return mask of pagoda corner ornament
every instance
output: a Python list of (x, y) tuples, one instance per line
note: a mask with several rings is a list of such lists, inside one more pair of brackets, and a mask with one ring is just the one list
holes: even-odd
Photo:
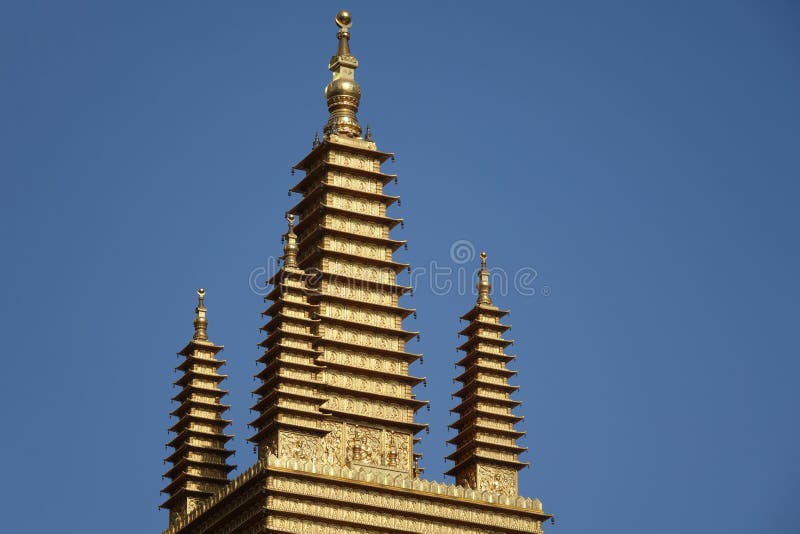
[(403, 221), (387, 213), (399, 198), (383, 191), (397, 176), (383, 172), (380, 166), (394, 154), (378, 150), (369, 128), (363, 133), (357, 115), (362, 93), (354, 74), (360, 64), (350, 49), (352, 16), (345, 10), (336, 15), (338, 47), (328, 66), (333, 78), (324, 90), (329, 114), (321, 139), (317, 134), (310, 152), (292, 168), (305, 174), (290, 190), (302, 197), (287, 213), (281, 269), (269, 281), (271, 289), (265, 298), (263, 333), (249, 440), (257, 452), (256, 462), (231, 479), (229, 420), (222, 418), (229, 406), (221, 403), (227, 392), (219, 387), (226, 377), (218, 372), (226, 361), (216, 358), (223, 348), (209, 340), (205, 289), (197, 290), (193, 337), (180, 352), (177, 408), (170, 414), (178, 420), (170, 428), (166, 497), (161, 507), (169, 510), (169, 525), (163, 534), (292, 533), (542, 533), (543, 523), (553, 516), (544, 512), (540, 500), (518, 495), (518, 473), (527, 464), (518, 458), (527, 450), (516, 443), (525, 434), (514, 427), (523, 418), (512, 413), (520, 403), (510, 397), (519, 387), (508, 383), (516, 373), (507, 367), (515, 358), (505, 352), (511, 341), (502, 337), (510, 327), (500, 321), (509, 313), (492, 304), (490, 273), (486, 253), (481, 253), (477, 302), (462, 318), (469, 323), (460, 333), (464, 338), (456, 406), (450, 470), (454, 485), (425, 479), (415, 447), (427, 425), (416, 422), (415, 413), (429, 402), (417, 398), (413, 389), (426, 379), (411, 375), (408, 367), (422, 356), (408, 351), (406, 344), (419, 333), (404, 329), (403, 320), (415, 312), (399, 301), (412, 288), (398, 283), (397, 275), (410, 266), (394, 259), (394, 252), (406, 243), (391, 237), (392, 230)]

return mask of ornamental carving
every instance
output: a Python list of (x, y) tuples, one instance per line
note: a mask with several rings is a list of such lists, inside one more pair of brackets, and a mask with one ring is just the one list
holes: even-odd
[[(274, 476), (268, 478), (267, 488), (277, 493), (271, 500), (270, 508), (276, 511), (289, 511), (289, 500), (294, 500), (293, 510), (300, 511), (305, 516), (352, 522), (373, 526), (372, 533), (376, 526), (410, 532), (426, 531), (422, 527), (427, 525), (450, 524), (453, 532), (469, 532), (461, 526), (466, 522), (481, 527), (476, 531), (484, 534), (506, 530), (514, 530), (526, 532), (540, 532), (537, 520), (514, 514), (509, 510), (488, 510), (463, 504), (432, 500), (417, 496), (396, 495), (362, 487), (340, 486)], [(410, 514), (417, 514), (425, 517), (414, 517)], [(339, 501), (330, 504), (325, 501)], [(445, 532), (437, 529), (431, 532)]]
[(484, 411), (499, 415), (507, 416), (512, 414), (512, 409), (504, 405), (484, 401), (480, 400), (475, 404), (478, 408)]
[(384, 465), (389, 468), (403, 470), (408, 470), (410, 467), (410, 461), (411, 435), (404, 433), (398, 433), (388, 431), (384, 432), (386, 445), (384, 448)]
[(374, 216), (383, 216), (385, 209), (385, 205), (381, 202), (374, 200), (361, 198), (329, 191), (326, 194), (326, 205), (336, 208)]
[(388, 380), (384, 378), (376, 378), (354, 373), (331, 369), (327, 369), (324, 374), (323, 382), (330, 385), (345, 388), (356, 391), (374, 393), (388, 396), (399, 397), (407, 397), (410, 392), (406, 385), (394, 380)]
[(490, 398), (501, 400), (505, 400), (509, 399), (509, 394), (505, 392), (487, 388), (479, 387), (476, 391), (477, 394)]
[(405, 406), (401, 406), (387, 402), (382, 402), (342, 395), (329, 398), (323, 406), (323, 409), (349, 413), (395, 421), (405, 422), (409, 420), (409, 414), (408, 410)]
[(496, 434), (483, 432), (477, 432), (474, 439), (503, 446), (510, 446), (512, 447), (516, 445), (516, 441), (514, 438)]
[(323, 313), (333, 318), (351, 321), (369, 325), (387, 328), (398, 328), (401, 322), (398, 315), (395, 313), (366, 309), (360, 306), (351, 305), (334, 302), (328, 302), (324, 304)]
[(279, 437), (279, 457), (290, 458), (298, 460), (317, 460), (318, 438), (303, 434), (285, 431), (281, 431)]
[(388, 252), (387, 247), (361, 241), (331, 236), (326, 238), (326, 245), (332, 250), (339, 252), (373, 259), (384, 260), (391, 256)]
[(356, 426), (346, 425), (347, 461), (371, 465), (381, 465), (381, 430), (374, 428), (354, 425)]
[(320, 458), (322, 462), (330, 465), (345, 466), (344, 440), (342, 431), (343, 427), (341, 423), (335, 423), (325, 422), (323, 428), (329, 430), (328, 434), (321, 440)]
[(484, 417), (476, 418), (476, 423), (482, 426), (499, 430), (513, 430), (513, 423), (502, 422), (490, 419)]
[(500, 385), (507, 385), (507, 378), (482, 372), (480, 374), (481, 380), (487, 382)]
[(364, 156), (341, 152), (336, 152), (332, 151), (329, 155), (330, 161), (337, 164), (350, 167), (371, 171), (373, 171), (377, 162), (375, 159)]
[(483, 352), (499, 354), (504, 354), (504, 350), (501, 345), (487, 344), (488, 343), (479, 342), (476, 346), (476, 350)]
[(489, 358), (478, 358), (476, 361), (476, 365), (488, 367), (495, 369), (502, 370), (506, 369), (506, 365), (501, 361)]
[(500, 493), (508, 495), (517, 495), (517, 472), (513, 470), (479, 464), (477, 468), (478, 470), (477, 476), (478, 484), (477, 489), (481, 491), (488, 491)]
[(367, 265), (355, 263), (334, 258), (326, 258), (324, 261), (324, 270), (346, 277), (359, 279), (371, 282), (389, 284), (394, 284), (396, 280), (396, 275), (393, 270), (372, 265)]
[(403, 349), (403, 341), (399, 338), (393, 335), (374, 332), (367, 332), (355, 330), (338, 325), (326, 325), (324, 331), (324, 338), (330, 339), (335, 341), (368, 347), (395, 351)]
[(367, 237), (384, 238), (388, 238), (389, 234), (389, 230), (387, 225), (381, 224), (375, 222), (365, 221), (349, 217), (343, 217), (337, 214), (326, 214), (325, 221), (326, 226), (334, 230), (342, 231), (356, 234)]
[(330, 171), (328, 174), (328, 182), (334, 185), (358, 191), (378, 194), (382, 193), (382, 184), (376, 180), (376, 179), (338, 171)]
[(324, 348), (324, 360), (351, 366), (396, 374), (406, 374), (408, 365), (404, 362), (395, 358), (384, 356), (381, 357), (363, 352), (336, 348)]
[(345, 298), (364, 301), (369, 303), (393, 306), (397, 306), (397, 295), (395, 294), (370, 288), (363, 287), (341, 280), (336, 279), (324, 282), (323, 290), (327, 293)]

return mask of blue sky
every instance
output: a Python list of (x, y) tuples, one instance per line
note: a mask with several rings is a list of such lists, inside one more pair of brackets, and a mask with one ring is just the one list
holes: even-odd
[[(354, 13), (352, 48), (360, 61), (361, 122), (370, 124), (380, 148), (399, 154), (385, 169), (401, 178), (389, 191), (404, 201), (391, 212), (407, 222), (392, 235), (410, 242), (396, 257), (418, 267), (463, 267), (449, 257), (452, 244), (461, 239), (489, 252), (491, 265), (511, 273), (534, 269), (533, 296), (512, 290), (494, 300), (510, 310), (530, 468), (521, 472), (521, 489), (558, 517), (553, 533), (784, 532), (796, 530), (800, 490), (798, 360), (800, 103), (800, 14), (794, 2), (634, 2), (402, 3), (39, 2), (0, 4), (0, 222), (2, 241), (0, 327), (5, 349), (5, 432), (0, 447), (6, 466), (0, 489), (7, 533), (157, 533), (168, 521), (159, 504), (176, 353), (190, 336), (195, 287), (207, 287), (211, 340), (225, 345), (237, 463), (246, 468), (254, 457), (245, 440), (263, 305), (248, 279), (279, 253), (284, 211), (298, 200), (285, 194), (298, 179), (288, 169), (304, 156), (327, 117), (322, 92), (336, 43), (332, 17), (343, 6)], [(420, 447), (428, 477), (441, 480), (446, 455), (459, 319), (475, 298), (456, 288), (441, 296), (424, 276), (405, 305), (419, 310), (406, 326), (423, 334), (408, 347), (426, 358), (412, 373), (429, 377), (416, 394), (433, 405), (418, 418), (432, 426)]]

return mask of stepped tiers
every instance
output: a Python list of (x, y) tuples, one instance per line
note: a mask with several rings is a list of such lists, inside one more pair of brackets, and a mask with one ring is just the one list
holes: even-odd
[(174, 384), (182, 389), (172, 400), (180, 404), (171, 414), (178, 420), (169, 430), (176, 435), (168, 444), (174, 451), (165, 460), (173, 465), (163, 476), (171, 481), (162, 491), (170, 497), (160, 506), (169, 510), (171, 523), (195, 509), (199, 504), (228, 484), (228, 474), (236, 467), (228, 463), (228, 457), (234, 453), (225, 446), (232, 436), (224, 433), (224, 429), (232, 422), (221, 416), (230, 407), (220, 402), (228, 392), (220, 388), (220, 384), (227, 376), (219, 374), (218, 369), (226, 362), (215, 357), (224, 347), (211, 343), (206, 334), (207, 322), (204, 301), (205, 292), (202, 288), (198, 291), (199, 303), (196, 309), (194, 338), (177, 354), (185, 358), (176, 369), (183, 374)]
[(517, 472), (528, 464), (518, 461), (518, 455), (527, 450), (515, 442), (526, 433), (514, 430), (514, 424), (523, 419), (511, 412), (521, 402), (510, 399), (510, 394), (519, 388), (508, 384), (508, 379), (517, 373), (508, 369), (507, 364), (515, 358), (505, 353), (505, 348), (513, 342), (503, 338), (503, 333), (511, 327), (499, 322), (509, 312), (492, 305), (490, 273), (486, 266), (486, 253), (482, 251), (478, 285), (478, 302), (462, 319), (470, 322), (459, 334), (468, 338), (458, 349), (466, 352), (466, 356), (457, 363), (465, 371), (454, 379), (464, 385), (453, 395), (462, 400), (452, 411), (459, 415), (458, 420), (449, 426), (459, 433), (447, 442), (456, 445), (456, 451), (448, 456), (456, 465), (445, 474), (455, 476), (457, 484), (484, 491), (497, 491), (511, 495), (517, 495)]
[(423, 480), (416, 446), (424, 426), (414, 416), (428, 402), (417, 399), (413, 388), (425, 380), (409, 373), (409, 365), (422, 357), (407, 346), (419, 333), (406, 329), (403, 321), (415, 311), (402, 305), (401, 298), (412, 289), (397, 282), (399, 273), (410, 267), (393, 256), (405, 243), (390, 234), (403, 220), (392, 216), (389, 209), (400, 200), (385, 190), (397, 177), (381, 170), (391, 153), (378, 150), (369, 127), (363, 133), (357, 115), (362, 92), (353, 75), (359, 63), (349, 48), (351, 17), (346, 11), (336, 15), (338, 48), (329, 65), (333, 78), (324, 91), (330, 116), (308, 154), (293, 167), (304, 174), (289, 190), (301, 197), (288, 211), (281, 268), (270, 280), (263, 320), (250, 441), (257, 451), (257, 462), (230, 482), (225, 418), (217, 353), (223, 348), (208, 341), (202, 293), (197, 310), (194, 338), (180, 354), (184, 356), (175, 426), (167, 488), (170, 525), (165, 534), (430, 532), (435, 533), (542, 533), (542, 523), (550, 518), (538, 500), (518, 496), (519, 455), (526, 450), (515, 443), (524, 434), (513, 427), (521, 418), (511, 413), (519, 403), (509, 396), (518, 387), (509, 384), (508, 356), (500, 320), (506, 313), (491, 304), (491, 283), (483, 254), (476, 305), (467, 315), (460, 380), (458, 415), (452, 453), (454, 486)]
[(489, 492), (398, 475), (394, 477), (313, 462), (302, 462), (271, 455), (260, 460), (196, 510), (167, 529), (164, 534), (297, 533), (354, 534), (397, 533), (468, 534), (543, 534), (543, 524), (553, 516), (544, 512), (540, 500)]
[(269, 320), (264, 326), (261, 384), (255, 391), (260, 398), (253, 408), (258, 415), (251, 424), (257, 431), (250, 439), (258, 445), (259, 458), (271, 453), (303, 461), (316, 460), (340, 466), (357, 465), (383, 472), (414, 474), (416, 460), (413, 451), (415, 435), (426, 427), (414, 420), (415, 412), (428, 403), (415, 398), (412, 388), (424, 379), (409, 375), (409, 365), (421, 356), (406, 350), (406, 344), (418, 334), (404, 329), (403, 320), (414, 311), (401, 306), (399, 300), (411, 288), (397, 284), (397, 274), (409, 265), (395, 261), (392, 254), (405, 243), (390, 238), (390, 231), (400, 220), (387, 216), (387, 209), (398, 198), (384, 194), (384, 186), (395, 177), (381, 172), (380, 166), (391, 155), (377, 150), (374, 142), (330, 133), (295, 168), (307, 173), (292, 189), (303, 196), (289, 213), (300, 220), (285, 236), (285, 258), (292, 258), (270, 282), (274, 289), (267, 295)]

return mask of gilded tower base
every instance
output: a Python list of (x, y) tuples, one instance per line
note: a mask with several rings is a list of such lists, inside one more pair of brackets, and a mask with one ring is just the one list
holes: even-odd
[(338, 533), (346, 534), (385, 533), (469, 534), (506, 533), (543, 533), (542, 524), (553, 516), (543, 512), (541, 502), (537, 499), (510, 496), (493, 492), (481, 492), (462, 487), (402, 476), (393, 477), (317, 463), (283, 459), (271, 455), (249, 469), (180, 522), (167, 529), (163, 534), (185, 534)]

